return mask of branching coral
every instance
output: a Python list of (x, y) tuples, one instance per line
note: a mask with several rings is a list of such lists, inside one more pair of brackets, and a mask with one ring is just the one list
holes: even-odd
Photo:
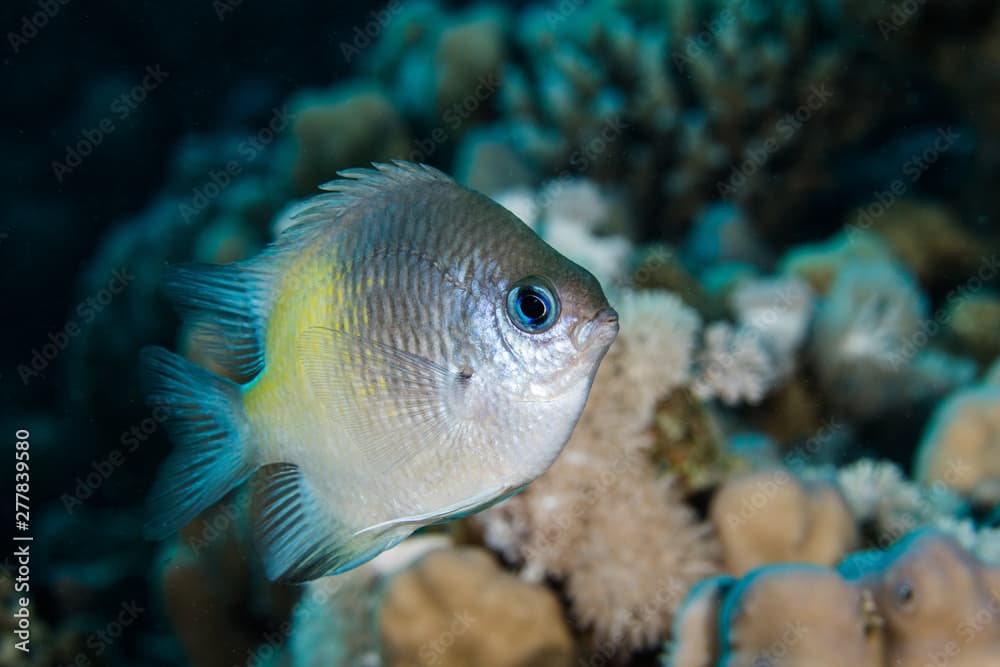
[(845, 264), (837, 274), (829, 293), (819, 307), (812, 345), (812, 358), (826, 393), (843, 412), (862, 419), (892, 407), (900, 398), (896, 383), (911, 359), (905, 356), (905, 350), (912, 345), (927, 314), (926, 302), (911, 277), (900, 268), (885, 262), (856, 262)]
[(881, 547), (891, 544), (906, 534), (922, 525), (937, 522), (945, 518), (963, 514), (964, 505), (958, 496), (941, 486), (923, 487), (908, 480), (898, 466), (889, 462), (863, 459), (837, 470), (837, 481), (856, 521), (871, 528), (877, 545)]
[(523, 563), (522, 575), (533, 579), (547, 574), (565, 580), (575, 619), (592, 628), (600, 651), (625, 652), (663, 638), (688, 586), (717, 570), (717, 548), (708, 527), (700, 523), (686, 505), (671, 477), (658, 477), (649, 457), (653, 441), (651, 426), (658, 401), (686, 380), (698, 317), (672, 296), (658, 292), (624, 293), (618, 304), (623, 329), (596, 376), (591, 396), (572, 438), (553, 467), (523, 493), (482, 514), (478, 520), (485, 524), (487, 543)]
[(778, 380), (777, 363), (760, 333), (748, 327), (735, 328), (726, 322), (716, 322), (705, 328), (703, 345), (698, 355), (698, 372), (692, 383), (692, 390), (697, 397), (704, 400), (716, 398), (729, 405), (744, 403), (758, 404)]
[(777, 364), (786, 366), (780, 370), (787, 372), (792, 357), (805, 340), (813, 316), (814, 298), (812, 291), (804, 281), (791, 278), (774, 277), (746, 281), (736, 286), (730, 297), (730, 303), (739, 324), (760, 332), (774, 352)]
[(804, 282), (789, 278), (749, 279), (737, 285), (729, 296), (737, 322), (735, 327), (725, 322), (715, 322), (705, 329), (703, 346), (698, 356), (698, 372), (692, 383), (692, 391), (701, 399), (717, 398), (727, 405), (758, 404), (796, 368), (796, 355), (807, 334), (813, 311), (813, 294)]

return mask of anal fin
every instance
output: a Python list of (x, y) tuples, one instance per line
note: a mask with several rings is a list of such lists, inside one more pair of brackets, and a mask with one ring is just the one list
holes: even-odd
[(318, 500), (310, 487), (309, 481), (297, 464), (279, 463), (262, 467), (255, 478), (255, 536), (263, 558), (268, 579), (289, 583), (301, 583), (353, 569), (404, 539), (413, 530), (409, 527), (387, 526), (385, 530), (354, 531), (337, 520), (333, 513)]

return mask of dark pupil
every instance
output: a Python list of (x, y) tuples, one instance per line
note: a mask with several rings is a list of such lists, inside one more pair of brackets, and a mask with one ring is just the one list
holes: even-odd
[(541, 297), (536, 293), (532, 291), (527, 291), (519, 296), (518, 305), (521, 312), (526, 318), (532, 322), (537, 322), (545, 317), (547, 310), (547, 306)]

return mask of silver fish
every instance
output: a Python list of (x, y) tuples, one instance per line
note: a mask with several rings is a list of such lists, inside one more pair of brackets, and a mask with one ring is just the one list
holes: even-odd
[(556, 252), (506, 209), (427, 166), (398, 162), (342, 172), (344, 178), (322, 186), (328, 191), (297, 207), (277, 241), (253, 259), (228, 265), (191, 265), (175, 268), (166, 281), (168, 293), (205, 336), (205, 344), (230, 376), (250, 380), (242, 384), (216, 375), (160, 347), (143, 351), (148, 403), (165, 409), (175, 449), (164, 465), (151, 496), (150, 536), (165, 537), (256, 472), (256, 532), (271, 579), (304, 581), (353, 568), (400, 541), (417, 528), (480, 510), (520, 490), (548, 468), (569, 438), (584, 405), (597, 367), (618, 332), (617, 317), (594, 276)]

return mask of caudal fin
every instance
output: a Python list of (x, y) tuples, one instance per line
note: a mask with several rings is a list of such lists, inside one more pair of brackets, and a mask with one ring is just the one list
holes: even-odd
[(250, 429), (242, 404), (241, 386), (204, 369), (178, 355), (159, 347), (146, 347), (140, 354), (147, 405), (162, 410), (166, 417), (165, 424), (175, 448), (161, 468), (148, 501), (148, 516), (144, 531), (149, 539), (161, 539), (175, 532), (252, 474), (256, 466), (249, 455)]

